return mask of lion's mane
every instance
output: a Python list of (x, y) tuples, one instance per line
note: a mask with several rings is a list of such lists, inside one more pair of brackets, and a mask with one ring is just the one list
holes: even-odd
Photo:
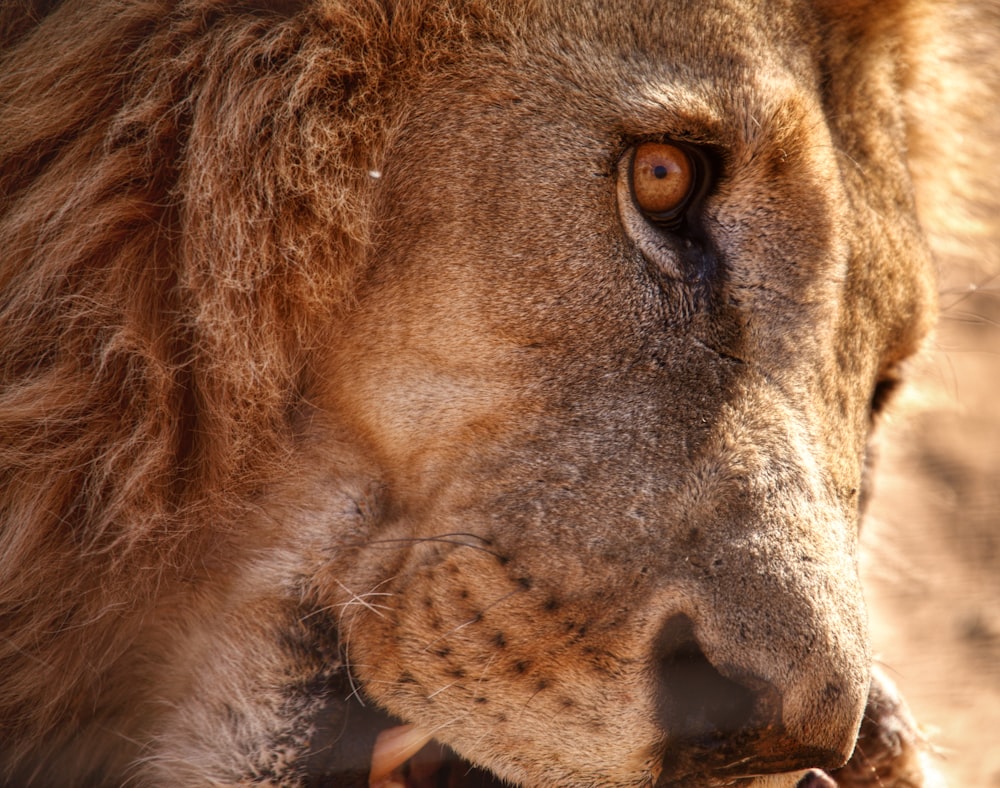
[(26, 743), (92, 708), (104, 675), (121, 660), (142, 661), (132, 645), (150, 607), (194, 572), (207, 544), (230, 538), (238, 550), (238, 523), (276, 468), (294, 461), (296, 395), (310, 371), (307, 359), (328, 317), (344, 304), (372, 229), (367, 201), (394, 90), (406, 90), (407, 70), (433, 61), (442, 41), (477, 35), (475, 15), (428, 14), (417, 4), (391, 18), (378, 2), (333, 3), (306, 8), (207, 2), (6, 5), (1, 11), (0, 108), (0, 573), (0, 613), (7, 635), (0, 643), (0, 718), (13, 723)]

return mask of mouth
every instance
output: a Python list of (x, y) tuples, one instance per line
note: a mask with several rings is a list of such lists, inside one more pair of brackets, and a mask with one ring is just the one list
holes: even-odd
[[(448, 747), (433, 738), (433, 733), (388, 714), (360, 695), (358, 689), (342, 670), (302, 689), (319, 701), (312, 708), (308, 751), (299, 758), (293, 767), (302, 785), (311, 788), (504, 788), (509, 785), (487, 771), (463, 759)], [(897, 716), (899, 709), (887, 703), (887, 710), (872, 709), (865, 725), (872, 731), (861, 730), (868, 749), (863, 758), (869, 766), (883, 749), (890, 750), (876, 734), (884, 732), (885, 718)], [(799, 778), (796, 788), (827, 788), (838, 784), (828, 773), (814, 769)], [(727, 779), (705, 779), (702, 784), (733, 788), (748, 788), (756, 782), (755, 778), (734, 776)], [(851, 762), (835, 774), (858, 768), (853, 757)], [(676, 785), (663, 774), (657, 786)], [(891, 750), (887, 759), (894, 762), (900, 754)], [(900, 739), (909, 738), (906, 730)]]
[[(445, 745), (435, 741), (431, 733), (381, 711), (351, 688), (348, 681), (334, 681), (327, 684), (323, 702), (313, 718), (310, 750), (296, 766), (302, 785), (312, 788), (504, 788), (508, 785), (487, 771), (461, 758)], [(797, 788), (826, 788), (837, 784), (824, 772), (812, 770), (798, 782)], [(747, 788), (754, 784), (754, 779), (743, 777), (720, 781), (706, 780), (704, 784), (728, 788)], [(660, 781), (659, 785), (677, 784)]]
[[(324, 716), (327, 724), (316, 726), (320, 736), (309, 756), (303, 785), (313, 788), (509, 788), (508, 784), (501, 781), (490, 773), (461, 758), (445, 745), (435, 741), (430, 733), (382, 712), (353, 695), (342, 705), (349, 710), (335, 725), (330, 725), (331, 716)], [(813, 770), (799, 780), (796, 788), (826, 788), (837, 785), (825, 772)], [(756, 780), (746, 777), (724, 780), (705, 780), (704, 785), (722, 788), (750, 788)], [(664, 786), (677, 784), (660, 782)]]
[(294, 765), (303, 785), (312, 788), (502, 788), (506, 785), (488, 772), (462, 759), (446, 746), (434, 740), (431, 733), (383, 712), (367, 699), (363, 699), (343, 672), (328, 678), (321, 688), (314, 684), (310, 689), (322, 699), (311, 715), (310, 749)]
[(446, 747), (434, 741), (430, 735), (411, 725), (404, 725), (384, 730), (378, 735), (373, 749), (368, 784), (370, 788), (501, 788), (502, 784), (488, 773), (462, 760)]

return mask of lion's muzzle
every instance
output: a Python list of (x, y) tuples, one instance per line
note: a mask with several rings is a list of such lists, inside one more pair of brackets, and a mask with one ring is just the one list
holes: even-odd
[[(668, 544), (673, 558), (664, 574), (671, 578), (662, 591), (661, 626), (655, 640), (658, 719), (667, 739), (660, 784), (670, 785), (710, 774), (720, 779), (789, 772), (804, 768), (836, 769), (850, 758), (868, 693), (870, 660), (865, 610), (853, 557), (850, 522), (823, 475), (811, 461), (795, 422), (791, 419), (754, 430), (758, 444), (717, 446), (709, 461), (696, 465), (688, 479), (688, 503)], [(736, 436), (744, 424), (762, 421), (763, 407), (754, 416), (734, 414), (727, 433)]]

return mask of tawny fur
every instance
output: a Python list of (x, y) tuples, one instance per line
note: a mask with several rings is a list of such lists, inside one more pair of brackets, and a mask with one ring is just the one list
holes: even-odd
[[(512, 408), (523, 414), (524, 433), (577, 417), (580, 435), (589, 430), (586, 408), (576, 411), (549, 389), (549, 374), (515, 376), (506, 342), (525, 352), (578, 335), (581, 348), (625, 316), (581, 311), (553, 328), (546, 315), (576, 296), (555, 277), (533, 281), (537, 301), (492, 290), (470, 296), (470, 267), (448, 258), (456, 276), (405, 280), (385, 268), (429, 246), (419, 217), (471, 205), (479, 198), (450, 191), (457, 178), (431, 156), (471, 141), (466, 173), (500, 166), (505, 152), (475, 146), (494, 111), (522, 112), (504, 140), (526, 151), (561, 115), (535, 117), (516, 108), (526, 93), (564, 78), (560, 68), (600, 51), (601, 22), (539, 3), (16, 2), (0, 8), (0, 779), (204, 784), (254, 779), (295, 784), (296, 761), (317, 731), (304, 683), (365, 655), (356, 668), (366, 693), (402, 718), (422, 711), (403, 685), (410, 666), (395, 654), (393, 616), (412, 616), (426, 651), (505, 600), (547, 604), (537, 568), (544, 556), (509, 555), (489, 541), (493, 532), (448, 527), (453, 511), (479, 512), (478, 480), (456, 481), (465, 469), (506, 468), (479, 446), (542, 446), (529, 455), (544, 456), (546, 435), (524, 435), (504, 415)], [(983, 126), (996, 121), (976, 112), (995, 94), (987, 44), (967, 73), (958, 55), (939, 65), (940, 41), (969, 26), (957, 10), (944, 28), (919, 4), (787, 4), (824, 53), (813, 65), (839, 114), (828, 119), (845, 158), (844, 188), (856, 200), (874, 193), (867, 236), (846, 209), (834, 217), (805, 217), (831, 239), (851, 225), (851, 254), (919, 259), (925, 231), (939, 255), (957, 258), (994, 253), (995, 212), (983, 198)], [(897, 375), (933, 322), (931, 270), (819, 282), (788, 266), (788, 278), (805, 290), (775, 284), (770, 305), (800, 298), (820, 318), (802, 347), (839, 347), (790, 386), (844, 423), (815, 428), (794, 422), (786, 434), (763, 418), (759, 453), (750, 452), (738, 427), (708, 443), (719, 458), (697, 467), (683, 500), (687, 528), (729, 506), (745, 520), (746, 498), (789, 489), (800, 498), (776, 515), (819, 527), (832, 509), (856, 510), (872, 387)], [(646, 686), (644, 668), (636, 667), (662, 617), (703, 603), (695, 580), (673, 595), (653, 591), (638, 565), (633, 585), (608, 569), (610, 590), (620, 589), (621, 619), (647, 628), (633, 643), (582, 587), (574, 636), (512, 611), (504, 632), (543, 639), (555, 649), (534, 666), (498, 657), (502, 670), (527, 672), (535, 683), (501, 702), (526, 709), (560, 663), (581, 725), (549, 743), (553, 753), (526, 734), (521, 753), (504, 766), (507, 754), (487, 739), (480, 765), (526, 784), (610, 784), (656, 779), (660, 741), (615, 761), (614, 716), (588, 724), (606, 733), (588, 772), (587, 713), (621, 699), (623, 726), (631, 725), (626, 699)], [(786, 156), (805, 169), (825, 136), (801, 128), (811, 97), (781, 104), (769, 119), (747, 111), (741, 138), (766, 140), (732, 164), (764, 179)], [(850, 575), (852, 535), (821, 535), (808, 545), (829, 558), (831, 599), (843, 590), (846, 630), (859, 618)], [(787, 322), (762, 331), (760, 318), (734, 316), (713, 338), (735, 355), (755, 340), (768, 354), (808, 322)], [(455, 603), (460, 580), (444, 579), (425, 594), (392, 581), (431, 568), (483, 580), (445, 634), (434, 634), (434, 615)], [(624, 468), (636, 505), (623, 492), (594, 492), (592, 520), (653, 505), (635, 467)], [(524, 222), (524, 260), (557, 222), (534, 225), (512, 204), (483, 212), (483, 232)], [(633, 346), (607, 346), (607, 359), (552, 363), (571, 391)], [(407, 386), (422, 380), (434, 396), (378, 400), (377, 389), (396, 374)], [(455, 286), (455, 311), (480, 336), (434, 334)], [(584, 228), (557, 239), (571, 259), (576, 243), (604, 251), (604, 227)], [(593, 478), (564, 468), (537, 472), (551, 489), (581, 487)], [(769, 287), (767, 266), (751, 270), (733, 291), (749, 302)], [(595, 664), (634, 683), (618, 696), (588, 683)], [(961, 84), (964, 139), (956, 154), (953, 116), (939, 109)], [(483, 248), (458, 229), (441, 244), (456, 261)], [(587, 555), (550, 556), (555, 589)], [(825, 179), (769, 197), (808, 205)], [(472, 132), (455, 131), (433, 111), (457, 105)], [(607, 87), (598, 63), (569, 92)], [(831, 457), (800, 470), (809, 437)], [(435, 540), (461, 543), (460, 559), (429, 553)], [(424, 538), (425, 564), (414, 565), (401, 545)], [(489, 656), (466, 667), (481, 681), (498, 668)], [(559, 200), (547, 170), (525, 180)], [(759, 249), (783, 243), (782, 228), (767, 224)], [(871, 98), (900, 94), (887, 112), (870, 113)], [(743, 23), (721, 16), (705, 23), (734, 35)], [(440, 737), (469, 757), (472, 746), (445, 728)], [(432, 184), (411, 177), (393, 161), (421, 165)], [(507, 502), (524, 479), (512, 476), (495, 498)], [(370, 315), (364, 304), (388, 303), (401, 315)], [(843, 652), (862, 662), (863, 646), (844, 636)], [(569, 31), (539, 31), (537, 19), (565, 22)], [(433, 358), (462, 370), (434, 376)], [(479, 119), (469, 120), (466, 95), (476, 95)], [(339, 632), (317, 646), (314, 626)], [(879, 772), (879, 785), (894, 785), (891, 765)], [(530, 42), (544, 42), (549, 60), (533, 55)], [(697, 325), (698, 299), (683, 303)], [(511, 181), (536, 165), (526, 156)]]

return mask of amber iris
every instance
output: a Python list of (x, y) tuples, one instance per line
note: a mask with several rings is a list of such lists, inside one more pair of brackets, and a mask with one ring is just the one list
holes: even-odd
[(654, 219), (670, 219), (680, 213), (693, 189), (694, 181), (694, 169), (689, 155), (680, 147), (666, 143), (647, 142), (637, 146), (634, 151), (631, 174), (633, 195), (639, 209)]

